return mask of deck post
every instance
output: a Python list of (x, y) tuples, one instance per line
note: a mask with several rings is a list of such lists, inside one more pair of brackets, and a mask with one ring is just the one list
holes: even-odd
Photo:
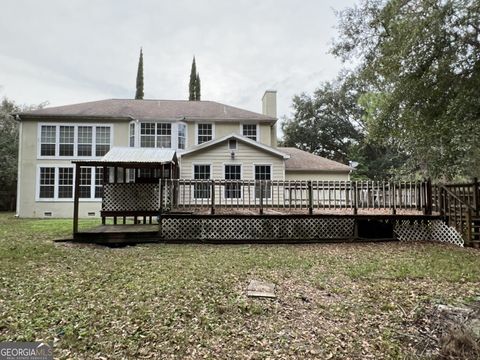
[(353, 214), (356, 215), (358, 214), (358, 209), (357, 200), (358, 202), (357, 195), (357, 184), (356, 180), (354, 183), (352, 180), (351, 185), (351, 186), (353, 190), (352, 203), (353, 201)]
[(391, 194), (389, 195), (392, 196), (392, 214), (395, 215), (396, 213), (396, 185), (394, 181), (393, 182), (393, 189), (390, 189)]
[(158, 218), (159, 230), (160, 236), (162, 233), (162, 212), (163, 194), (163, 188), (162, 177), (160, 177), (159, 182), (159, 195)]
[(75, 236), (78, 232), (78, 228), (79, 206), (79, 199), (80, 193), (79, 195), (80, 175), (80, 164), (76, 163), (75, 170), (74, 194), (74, 199), (73, 220), (73, 235)]
[(425, 210), (424, 214), (427, 215), (431, 215), (432, 213), (433, 206), (432, 202), (433, 202), (432, 196), (433, 198), (432, 189), (432, 183), (430, 178), (428, 178), (425, 183), (426, 191), (426, 195)]
[[(102, 210), (104, 210), (104, 204), (105, 188), (105, 184), (109, 183), (108, 182), (107, 171), (107, 167), (105, 166), (103, 166), (102, 183)], [(102, 222), (102, 226), (106, 224), (106, 220), (105, 216), (104, 216), (101, 217)]]
[(313, 215), (313, 193), (312, 182), (310, 181), (307, 182), (308, 192), (308, 200), (309, 208), (308, 206), (309, 215)]
[(474, 214), (476, 217), (480, 215), (480, 195), (479, 193), (480, 191), (478, 179), (476, 176), (473, 180), (473, 205), (475, 209), (475, 214)]
[(260, 215), (263, 215), (263, 195), (264, 197), (263, 188), (263, 182), (261, 179), (259, 182), (259, 189), (260, 205), (260, 209), (259, 211)]
[(215, 214), (215, 180), (211, 180), (211, 212), (210, 210), (212, 216), (213, 215)]

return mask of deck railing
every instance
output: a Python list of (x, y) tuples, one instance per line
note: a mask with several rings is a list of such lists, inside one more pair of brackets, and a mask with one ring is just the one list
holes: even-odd
[(423, 210), (428, 213), (431, 208), (431, 185), (428, 181), (404, 182), (358, 181), (297, 181), (265, 180), (261, 181), (249, 180), (212, 180), (171, 179), (162, 181), (162, 209), (181, 209), (210, 207), (213, 213), (215, 208), (234, 208), (285, 209), (307, 209), (311, 212), (315, 209), (349, 209), (356, 213), (358, 209), (387, 209), (395, 213), (397, 209), (406, 209)]

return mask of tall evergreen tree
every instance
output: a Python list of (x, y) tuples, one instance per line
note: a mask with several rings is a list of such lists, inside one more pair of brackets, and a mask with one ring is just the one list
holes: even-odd
[(193, 57), (190, 76), (189, 91), (189, 100), (192, 101), (196, 100), (196, 94), (195, 96), (196, 86), (197, 75), (196, 66), (195, 57)]
[(144, 97), (144, 86), (143, 65), (143, 52), (141, 47), (140, 51), (140, 55), (138, 65), (136, 81), (136, 90), (135, 99), (143, 99)]
[(195, 89), (195, 100), (200, 101), (201, 99), (201, 86), (199, 73), (198, 72), (196, 76)]

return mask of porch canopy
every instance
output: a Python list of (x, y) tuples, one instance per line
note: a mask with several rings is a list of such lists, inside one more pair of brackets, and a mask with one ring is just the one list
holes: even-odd
[(152, 148), (112, 147), (106, 155), (99, 159), (93, 160), (72, 160), (76, 167), (74, 189), (74, 219), (73, 230), (74, 234), (78, 232), (79, 202), (81, 195), (82, 183), (81, 168), (95, 167), (102, 172), (102, 208), (101, 213), (102, 223), (105, 223), (105, 217), (110, 216), (114, 217), (114, 223), (117, 223), (117, 215), (123, 217), (124, 221), (126, 216), (145, 216), (151, 217), (159, 213), (159, 179), (169, 179), (178, 177), (178, 162), (175, 150), (170, 149)]

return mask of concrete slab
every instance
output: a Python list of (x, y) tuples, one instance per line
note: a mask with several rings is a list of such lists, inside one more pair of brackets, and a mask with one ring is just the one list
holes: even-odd
[(252, 297), (257, 297), (276, 298), (275, 291), (275, 285), (272, 283), (265, 282), (256, 280), (251, 280), (247, 288), (247, 296)]

